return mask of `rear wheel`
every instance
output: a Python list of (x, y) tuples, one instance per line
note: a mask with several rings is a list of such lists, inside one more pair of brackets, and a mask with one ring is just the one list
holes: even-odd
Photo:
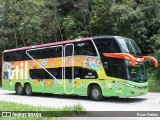
[(16, 87), (16, 94), (21, 95), (23, 95), (24, 94), (24, 90), (21, 84), (17, 84)]
[(90, 90), (90, 94), (89, 94), (91, 99), (95, 101), (99, 101), (103, 99), (101, 98), (103, 98), (101, 88), (97, 85), (93, 85), (95, 86), (92, 86)]
[(27, 96), (31, 96), (32, 94), (32, 88), (30, 84), (26, 84), (25, 87), (25, 93)]

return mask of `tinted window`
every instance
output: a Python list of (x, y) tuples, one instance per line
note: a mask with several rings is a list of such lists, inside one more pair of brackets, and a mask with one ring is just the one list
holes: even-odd
[(125, 72), (124, 59), (113, 58), (109, 57), (106, 57), (102, 54), (105, 53), (116, 53), (121, 52), (119, 47), (116, 41), (114, 40), (116, 39), (98, 39), (94, 40), (94, 41), (100, 54), (103, 67), (104, 67), (105, 72), (107, 76), (119, 78), (123, 79), (127, 79), (126, 78)]
[(27, 55), (25, 51), (13, 51), (15, 52), (10, 52), (4, 53), (4, 61), (10, 62), (11, 61), (18, 61), (27, 60), (31, 60), (31, 58)]
[(100, 54), (107, 53), (113, 53), (120, 52), (120, 49), (118, 45), (114, 39), (98, 39), (94, 40), (94, 41)]
[(27, 60), (31, 60), (31, 58), (27, 55), (25, 50), (23, 51), (18, 51), (22, 53), (20, 55), (22, 56), (21, 59), (20, 59), (16, 61)]
[(45, 77), (46, 71), (43, 69), (31, 69), (29, 70), (30, 76), (30, 78), (35, 79), (45, 79)]
[(13, 55), (11, 55), (11, 59), (14, 61), (17, 61), (22, 60), (22, 52), (20, 51), (16, 51), (18, 52), (14, 52), (10, 53)]
[(73, 45), (67, 45), (65, 48), (65, 56), (72, 56), (73, 54)]
[[(49, 73), (53, 74), (52, 75), (58, 79), (62, 79), (62, 68), (47, 68), (47, 72), (48, 71), (47, 73), (44, 69), (30, 69), (29, 73), (30, 71), (30, 77), (33, 79), (53, 79), (53, 78)], [(72, 79), (72, 67), (66, 67), (65, 70), (65, 79)]]
[(66, 67), (65, 70), (65, 79), (72, 79), (73, 78), (72, 75), (72, 67)]
[(97, 54), (93, 44), (90, 40), (86, 41), (83, 41), (74, 43), (74, 54), (77, 55), (82, 55), (93, 56), (97, 56)]
[[(33, 79), (55, 79), (49, 74), (51, 74), (58, 79), (62, 79), (62, 68), (47, 68), (47, 72), (48, 71), (47, 73), (44, 69), (30, 69), (29, 74), (30, 72), (30, 77)], [(89, 69), (87, 68), (75, 67), (74, 70), (74, 78), (77, 79), (75, 78), (84, 79), (97, 79), (98, 77), (97, 72), (94, 70)], [(65, 70), (65, 79), (72, 79), (72, 67), (66, 67)]]
[(111, 77), (121, 78), (122, 79), (126, 79), (124, 62), (124, 59), (114, 58), (103, 57), (103, 64), (106, 74), (107, 75)]
[(35, 59), (40, 59), (49, 58), (58, 57), (62, 57), (62, 47), (52, 47), (54, 48), (50, 48), (40, 49), (28, 51), (29, 55), (33, 57)]
[(9, 62), (11, 59), (11, 53), (4, 53), (4, 61)]
[(74, 77), (78, 79), (82, 79), (83, 78), (82, 75), (82, 68), (78, 67), (75, 67), (74, 70)]
[[(28, 51), (29, 55), (33, 57), (35, 59), (40, 59), (49, 58), (58, 57), (62, 57), (62, 47), (53, 47), (55, 48), (50, 48), (40, 49)], [(27, 55), (25, 50), (20, 51), (8, 52), (4, 53), (4, 61), (10, 62), (11, 61), (18, 61), (27, 60), (31, 60), (31, 58)]]
[(86, 68), (76, 67), (74, 69), (75, 73), (74, 71), (75, 77), (75, 78), (86, 79), (97, 79), (98, 77), (97, 72), (94, 70)]
[(30, 77), (33, 79), (55, 79), (49, 74), (52, 74), (55, 78), (60, 79), (62, 78), (60, 77), (62, 77), (60, 73), (62, 72), (62, 68), (47, 68), (47, 72), (48, 71), (47, 73), (44, 69), (30, 69), (29, 74), (30, 72)]

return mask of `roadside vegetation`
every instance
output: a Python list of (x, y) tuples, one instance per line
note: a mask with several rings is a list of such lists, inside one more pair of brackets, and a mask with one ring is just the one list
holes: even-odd
[(149, 92), (160, 92), (160, 80), (150, 80), (148, 81), (149, 87)]
[[(38, 112), (43, 111), (52, 111), (52, 113), (46, 112), (47, 113), (42, 113), (42, 115), (44, 114), (48, 116), (53, 115), (51, 116), (60, 117), (75, 116), (86, 114), (85, 109), (79, 104), (71, 106), (65, 106), (62, 108), (52, 108), (48, 107), (36, 106), (26, 105), (18, 103), (10, 102), (0, 101), (0, 111), (25, 111), (34, 112), (38, 111), (36, 112), (40, 111)], [(54, 117), (50, 118), (50, 119), (54, 119), (52, 118)], [(48, 117), (47, 120), (49, 119)], [(17, 118), (15, 119), (17, 120)], [(33, 119), (35, 119), (34, 117)]]

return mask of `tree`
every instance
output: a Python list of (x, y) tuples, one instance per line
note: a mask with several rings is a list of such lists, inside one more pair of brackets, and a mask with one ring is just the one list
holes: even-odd
[(102, 34), (117, 35), (128, 37), (133, 39), (137, 42), (141, 49), (144, 54), (148, 54), (152, 52), (156, 49), (157, 49), (155, 46), (157, 42), (159, 34), (160, 20), (160, 1), (158, 0), (112, 0), (108, 1), (104, 0), (97, 1), (95, 0), (94, 2), (93, 11), (93, 15), (92, 22), (96, 29), (95, 34), (102, 35)]
[(113, 3), (115, 3), (115, 1), (113, 0), (93, 0), (94, 2), (93, 9), (92, 13), (93, 11), (93, 14), (91, 22), (93, 27), (94, 33), (96, 35), (101, 35), (105, 34), (103, 35), (109, 34), (107, 35), (112, 35), (114, 34), (113, 29), (114, 22), (112, 22), (112, 15), (110, 14), (110, 10)]

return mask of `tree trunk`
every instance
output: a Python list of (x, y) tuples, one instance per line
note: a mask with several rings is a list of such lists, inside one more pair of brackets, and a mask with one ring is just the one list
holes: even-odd
[(21, 33), (21, 38), (23, 42), (24, 46), (26, 46), (24, 39), (22, 34)]
[(16, 30), (14, 22), (13, 24), (14, 36), (15, 41), (16, 45), (16, 49), (18, 45), (17, 40), (17, 35)]

